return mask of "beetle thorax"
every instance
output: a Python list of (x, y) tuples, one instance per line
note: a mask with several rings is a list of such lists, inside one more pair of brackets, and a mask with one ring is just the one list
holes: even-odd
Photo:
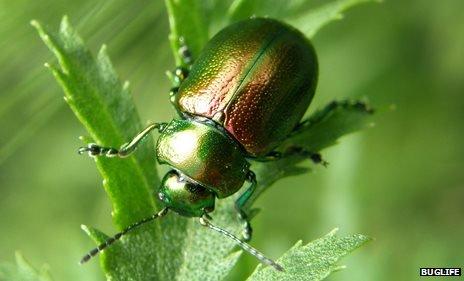
[(237, 191), (243, 184), (249, 166), (239, 145), (228, 136), (210, 124), (200, 122), (192, 120), (179, 120), (173, 119), (163, 131), (158, 140), (157, 147), (157, 159), (162, 164), (168, 164), (185, 175), (193, 182), (195, 182), (214, 192), (216, 196), (220, 198), (229, 196)]

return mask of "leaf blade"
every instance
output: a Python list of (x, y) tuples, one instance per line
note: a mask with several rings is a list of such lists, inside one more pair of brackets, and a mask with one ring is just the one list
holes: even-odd
[(313, 38), (318, 31), (323, 27), (333, 21), (343, 19), (343, 12), (350, 8), (354, 6), (362, 3), (375, 1), (380, 2), (377, 0), (335, 0), (320, 6), (313, 10), (296, 16), (288, 16), (285, 20), (290, 24), (297, 27), (309, 38)]
[(53, 281), (50, 275), (48, 266), (44, 265), (38, 270), (31, 265), (22, 255), (20, 252), (16, 252), (15, 256), (16, 264), (2, 263), (0, 265), (0, 280), (19, 281)]
[(263, 268), (260, 264), (247, 280), (254, 281), (267, 280), (265, 281), (284, 280), (319, 281), (324, 279), (333, 272), (341, 269), (337, 262), (349, 253), (371, 240), (369, 237), (360, 234), (347, 236), (339, 238), (335, 235), (337, 230), (336, 229), (323, 237), (318, 239), (303, 246), (301, 241), (297, 242), (293, 247), (277, 260), (284, 268), (285, 272), (279, 272), (270, 267)]
[(180, 54), (178, 51), (180, 46), (180, 38), (184, 39), (185, 44), (187, 44), (194, 59), (199, 54), (208, 40), (208, 26), (205, 22), (202, 12), (202, 6), (199, 1), (189, 0), (165, 0), (171, 32), (169, 36), (171, 47), (174, 57), (177, 66), (185, 66)]
[[(32, 22), (42, 39), (58, 60), (59, 66), (50, 66), (52, 72), (57, 80), (64, 90), (66, 100), (76, 116), (86, 128), (94, 141), (105, 145), (118, 147), (134, 136), (142, 127), (126, 83), (121, 83), (114, 70), (103, 46), (95, 60), (79, 36), (70, 25), (68, 19), (64, 17), (57, 34), (46, 31), (38, 22)], [(103, 178), (103, 185), (112, 202), (114, 223), (121, 229), (144, 217), (148, 216), (154, 211), (155, 203), (151, 188), (158, 181), (155, 168), (155, 162), (150, 149), (153, 145), (151, 138), (147, 140), (134, 155), (125, 160), (100, 158), (96, 159), (97, 166)], [(145, 249), (155, 249), (161, 234), (159, 222), (146, 226), (146, 233), (137, 233), (121, 241), (121, 251), (116, 255), (102, 253), (101, 262), (108, 278), (116, 279), (136, 275), (135, 270), (120, 271), (122, 262), (129, 256), (135, 257), (132, 261), (147, 268), (147, 275), (156, 276), (158, 271), (152, 265), (161, 266), (152, 250)], [(145, 251), (141, 246), (139, 236), (143, 236)]]

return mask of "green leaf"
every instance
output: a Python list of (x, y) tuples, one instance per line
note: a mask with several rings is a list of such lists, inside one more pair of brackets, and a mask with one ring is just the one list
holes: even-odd
[[(173, 230), (172, 235), (169, 240), (176, 242), (171, 246), (173, 251), (178, 251), (184, 254), (176, 261), (178, 265), (175, 278), (168, 280), (222, 280), (235, 264), (239, 257), (241, 252), (234, 251), (236, 244), (219, 234), (200, 225), (197, 219), (193, 218), (178, 218), (186, 223), (183, 229)], [(215, 211), (211, 215), (215, 224), (237, 234), (241, 232), (241, 225), (238, 220), (233, 206), (235, 197), (234, 196), (223, 200), (217, 200)], [(177, 214), (172, 215), (177, 217)]]
[(37, 270), (25, 260), (21, 253), (16, 252), (16, 265), (12, 264), (4, 263), (0, 264), (0, 280), (17, 281), (53, 281), (49, 273), (48, 265), (43, 265), (39, 271)]
[(232, 23), (233, 22), (251, 17), (255, 12), (258, 6), (260, 1), (256, 0), (252, 1), (248, 0), (236, 0), (234, 1), (233, 1), (229, 8), (228, 13), (228, 17)]
[(168, 14), (171, 31), (169, 38), (175, 61), (177, 66), (185, 66), (179, 52), (178, 52), (180, 44), (180, 38), (183, 38), (185, 43), (188, 47), (194, 59), (199, 54), (206, 43), (208, 39), (208, 27), (204, 19), (205, 18), (200, 1), (190, 0), (165, 0)]
[[(349, 100), (343, 101), (335, 101), (329, 104), (321, 110), (317, 111), (306, 120), (302, 124), (295, 133), (291, 135), (281, 144), (277, 150), (284, 152), (288, 149), (294, 147), (301, 147), (312, 152), (318, 152), (337, 143), (339, 138), (350, 133), (372, 126), (373, 124), (371, 119), (373, 111), (365, 102)], [(276, 181), (284, 177), (301, 174), (309, 171), (309, 168), (300, 166), (303, 161), (310, 161), (306, 157), (298, 155), (292, 155), (275, 161), (267, 162), (253, 162), (252, 169), (256, 173), (259, 184), (253, 196), (250, 200), (250, 205), (270, 186)]]
[(375, 1), (379, 2), (379, 0), (345, 0), (325, 1), (323, 5), (315, 7), (306, 1), (302, 0), (294, 0), (290, 2), (267, 0), (236, 0), (232, 2), (227, 14), (230, 22), (247, 19), (252, 16), (267, 16), (277, 18), (282, 20), (297, 28), (305, 34), (308, 38), (312, 38), (321, 28), (333, 21), (342, 19), (344, 11), (356, 5), (366, 2), (371, 2)]
[(335, 271), (345, 268), (337, 264), (340, 259), (367, 242), (371, 239), (363, 235), (352, 235), (340, 238), (336, 236), (337, 228), (325, 236), (307, 244), (302, 247), (302, 241), (297, 242), (293, 247), (277, 260), (284, 268), (285, 272), (279, 272), (270, 267), (263, 268), (260, 264), (247, 280), (252, 281), (256, 281), (263, 280), (267, 281), (284, 280), (290, 280), (313, 281), (324, 280), (330, 274)]
[[(106, 52), (106, 46), (102, 47), (96, 59), (93, 58), (91, 54), (73, 28), (69, 24), (67, 17), (64, 17), (57, 35), (46, 31), (38, 22), (31, 22), (37, 29), (42, 39), (58, 59), (60, 67), (47, 64), (64, 90), (66, 101), (75, 114), (88, 131), (95, 142), (117, 147), (131, 139), (142, 127), (128, 88), (128, 83), (121, 83), (114, 71)], [(127, 162), (114, 159), (96, 158), (97, 165), (103, 176), (105, 188), (108, 193), (113, 204), (115, 223), (120, 227), (126, 226), (133, 222), (133, 218), (146, 216), (153, 211), (154, 203), (152, 196), (152, 186), (156, 179), (156, 173), (146, 167), (155, 165), (155, 160), (149, 156), (153, 142), (149, 139), (145, 145), (138, 150), (135, 156), (130, 157)]]
[(296, 27), (305, 34), (308, 38), (312, 38), (321, 28), (333, 21), (343, 19), (343, 12), (353, 6), (366, 2), (372, 2), (377, 0), (336, 0), (325, 4), (312, 10), (306, 11), (295, 16), (290, 16), (285, 19), (288, 23)]
[(288, 16), (292, 16), (294, 10), (301, 11), (301, 7), (303, 7), (309, 2), (305, 0), (282, 1), (280, 0), (236, 0), (232, 2), (227, 13), (228, 14), (229, 22), (234, 22), (240, 20), (244, 20), (253, 16), (262, 17), (268, 17), (280, 19), (284, 19)]
[[(67, 103), (87, 130), (94, 142), (117, 147), (131, 139), (142, 127), (128, 88), (128, 83), (121, 83), (114, 71), (106, 52), (104, 45), (95, 60), (84, 44), (82, 40), (64, 17), (58, 34), (48, 32), (37, 22), (33, 21), (32, 25), (36, 27), (42, 39), (58, 59), (59, 66), (49, 65), (54, 75), (64, 90)], [(114, 223), (121, 229), (151, 214), (155, 208), (155, 202), (153, 196), (153, 187), (159, 182), (156, 175), (155, 160), (152, 156), (153, 141), (149, 139), (138, 150), (134, 155), (125, 160), (100, 158), (96, 159), (97, 166), (103, 178), (104, 187), (112, 203)], [(156, 276), (158, 271), (156, 267), (161, 265), (156, 263), (159, 259), (153, 250), (145, 250), (158, 248), (161, 233), (159, 221), (148, 225), (141, 231), (123, 240), (117, 255), (103, 254), (101, 259), (102, 265), (108, 277), (137, 276), (137, 269), (130, 270), (122, 269), (121, 264), (126, 263), (129, 257), (133, 263), (143, 268), (147, 276)], [(82, 161), (90, 161), (83, 157)]]

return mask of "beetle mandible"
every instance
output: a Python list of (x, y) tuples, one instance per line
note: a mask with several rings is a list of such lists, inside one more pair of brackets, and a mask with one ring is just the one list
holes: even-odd
[[(222, 30), (210, 40), (194, 63), (183, 39), (179, 50), (186, 66), (176, 68), (172, 75), (174, 84), (170, 94), (170, 99), (179, 116), (168, 123), (152, 123), (129, 142), (116, 149), (91, 143), (79, 149), (79, 153), (87, 152), (91, 156), (128, 157), (149, 133), (156, 130), (160, 133), (156, 146), (156, 156), (159, 163), (168, 165), (172, 168), (162, 180), (158, 195), (165, 207), (150, 217), (134, 224), (88, 253), (80, 262), (84, 263), (134, 228), (164, 215), (170, 210), (187, 217), (199, 217), (201, 225), (208, 227), (234, 240), (242, 248), (259, 259), (263, 263), (272, 266), (278, 270), (284, 270), (281, 266), (246, 243), (251, 238), (252, 230), (244, 208), (257, 186), (256, 176), (250, 169), (249, 160), (270, 161), (289, 156), (275, 151), (276, 147), (290, 134), (296, 130), (313, 97), (317, 83), (318, 65), (314, 48), (301, 32), (276, 20), (265, 18), (252, 18), (231, 25)], [(246, 181), (249, 185), (236, 201), (236, 209), (244, 227), (242, 239), (210, 223), (208, 214), (214, 210), (215, 200), (228, 197), (239, 191)], [(295, 148), (293, 153), (303, 153), (316, 162), (321, 162), (319, 154)]]

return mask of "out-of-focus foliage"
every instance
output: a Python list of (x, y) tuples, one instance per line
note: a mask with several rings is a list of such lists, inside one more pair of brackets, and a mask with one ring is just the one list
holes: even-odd
[[(346, 19), (323, 29), (313, 40), (320, 62), (320, 83), (311, 111), (336, 98), (367, 96), (373, 104), (396, 104), (396, 112), (382, 114), (376, 128), (345, 138), (341, 144), (323, 154), (330, 164), (327, 169), (319, 168), (312, 174), (285, 179), (260, 198), (255, 204), (263, 210), (254, 222), (254, 245), (272, 256), (278, 256), (299, 239), (311, 240), (337, 225), (344, 231), (367, 233), (377, 240), (347, 261), (349, 268), (331, 276), (331, 280), (418, 280), (418, 267), (430, 265), (450, 266), (462, 263), (464, 227), (462, 199), (464, 195), (462, 128), (464, 113), (463, 85), (464, 69), (462, 47), (464, 43), (464, 25), (460, 15), (464, 5), (460, 0), (442, 2), (406, 1), (390, 0), (378, 5), (364, 5), (347, 12)], [(173, 113), (167, 98), (169, 82), (164, 76), (164, 71), (173, 67), (168, 38), (168, 22), (163, 1), (10, 1), (0, 0), (0, 7), (0, 87), (0, 127), (0, 208), (2, 228), (0, 243), (0, 260), (12, 260), (14, 250), (19, 249), (35, 264), (49, 263), (56, 280), (101, 280), (97, 262), (80, 268), (76, 262), (92, 245), (77, 226), (81, 224), (98, 225), (107, 233), (113, 233), (108, 203), (92, 160), (79, 158), (74, 150), (82, 144), (77, 137), (86, 133), (61, 99), (61, 90), (40, 64), (52, 58), (28, 23), (33, 18), (56, 27), (63, 14), (68, 14), (94, 53), (102, 43), (106, 43), (116, 69), (120, 76), (131, 81), (134, 98), (143, 120), (168, 120)], [(229, 280), (236, 280), (250, 274), (256, 264), (255, 259), (243, 256)], [(215, 9), (227, 11), (226, 1), (207, 1)], [(326, 1), (316, 0), (303, 4), (309, 9)], [(219, 23), (223, 20), (212, 13), (211, 20)], [(285, 8), (275, 5), (272, 10), (286, 12)]]
[(12, 264), (4, 263), (0, 265), (0, 280), (17, 281), (50, 281), (52, 280), (50, 276), (48, 271), (48, 267), (44, 265), (39, 272), (29, 264), (18, 251), (16, 254), (16, 264)]

